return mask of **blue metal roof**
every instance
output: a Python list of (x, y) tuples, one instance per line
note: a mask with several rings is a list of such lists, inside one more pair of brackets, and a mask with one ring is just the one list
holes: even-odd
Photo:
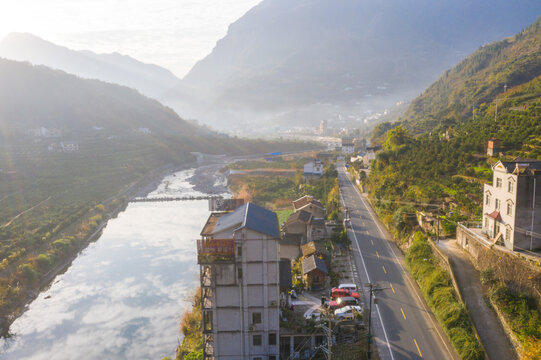
[(235, 210), (234, 212), (221, 216), (218, 220), (214, 228), (214, 233), (220, 232), (227, 229), (245, 227), (258, 232), (269, 235), (276, 238), (279, 238), (279, 228), (277, 216), (274, 212), (259, 206), (252, 203), (246, 203)]

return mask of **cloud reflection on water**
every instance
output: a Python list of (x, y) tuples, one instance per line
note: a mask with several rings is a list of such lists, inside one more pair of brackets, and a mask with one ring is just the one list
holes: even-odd
[(38, 297), (12, 326), (11, 331), (16, 336), (4, 342), (5, 351), (0, 355), (0, 359), (121, 359), (159, 359), (174, 352), (179, 337), (178, 324), (183, 310), (189, 305), (188, 297), (197, 285), (197, 272), (195, 241), (208, 215), (207, 201), (190, 201), (188, 202), (140, 203), (130, 204), (126, 210), (109, 223), (100, 239), (88, 247), (73, 263), (66, 273), (60, 275), (52, 286)]

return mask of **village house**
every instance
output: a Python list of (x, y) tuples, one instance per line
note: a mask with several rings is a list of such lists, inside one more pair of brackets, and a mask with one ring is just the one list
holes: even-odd
[(296, 260), (301, 254), (301, 246), (304, 242), (303, 240), (304, 238), (302, 234), (284, 233), (280, 240), (279, 255), (281, 259), (284, 258), (291, 260)]
[[(201, 304), (204, 360), (245, 360), (262, 359), (277, 360), (279, 356), (279, 342), (280, 264), (278, 253), (280, 235), (276, 213), (248, 202), (231, 212), (212, 212), (201, 232), (201, 239), (197, 241), (198, 260), (200, 271)], [(284, 288), (289, 286), (284, 274)]]
[(284, 234), (294, 234), (302, 236), (301, 244), (311, 240), (311, 237), (309, 231), (309, 225), (312, 218), (312, 214), (307, 211), (302, 210), (294, 212), (290, 215), (284, 224), (283, 228)]
[(323, 206), (320, 201), (316, 200), (311, 196), (306, 195), (294, 201), (293, 202), (294, 211), (296, 212), (300, 210), (303, 210), (311, 213), (314, 218), (325, 218), (326, 214), (325, 208)]
[(311, 241), (301, 246), (302, 252), (303, 257), (308, 257), (312, 255), (323, 255), (327, 253), (326, 249), (325, 249), (324, 245), (318, 242)]
[(493, 185), (484, 184), (483, 220), (482, 228), (485, 235), (494, 243), (500, 243), (512, 250), (526, 249), (531, 250), (541, 248), (541, 239), (539, 235), (541, 231), (541, 161), (518, 158), (509, 162), (498, 161), (493, 167)]
[(314, 176), (320, 177), (323, 175), (324, 171), (324, 167), (321, 161), (322, 160), (315, 160), (308, 163), (304, 164), (304, 171), (303, 173), (305, 177)]
[(500, 139), (492, 138), (489, 141), (488, 139), (487, 150), (487, 155), (490, 156), (497, 156), (501, 151), (502, 153), (501, 143)]
[(324, 287), (326, 282), (326, 278), (328, 274), (327, 267), (324, 260), (319, 258), (314, 255), (308, 257), (303, 259), (302, 263), (303, 275), (303, 279), (308, 289), (315, 289)]
[(312, 217), (309, 224), (308, 225), (308, 240), (313, 241), (319, 241), (327, 239), (330, 236), (328, 235), (326, 226), (325, 221), (323, 218), (316, 218)]

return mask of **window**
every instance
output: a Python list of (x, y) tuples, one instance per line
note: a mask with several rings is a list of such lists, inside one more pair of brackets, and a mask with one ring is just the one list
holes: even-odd
[(490, 205), (490, 195), (488, 194), (486, 194), (485, 203), (486, 205)]
[(512, 215), (512, 205), (509, 201), (507, 204), (507, 215)]
[(238, 270), (237, 268), (238, 278), (238, 279), (242, 279), (243, 275), (242, 269), (240, 267)]
[(495, 208), (496, 210), (500, 210), (500, 201), (501, 200), (497, 199), (495, 201)]
[(237, 249), (237, 255), (238, 257), (242, 257), (242, 246), (238, 246)]
[(501, 188), (502, 186), (502, 179), (500, 178), (496, 178), (496, 186), (497, 188)]
[(260, 312), (256, 312), (252, 313), (252, 323), (255, 324), (260, 324), (262, 321), (262, 317)]
[(511, 193), (513, 192), (514, 188), (514, 183), (511, 181), (509, 181), (508, 184), (508, 192)]
[(275, 333), (269, 333), (269, 345), (276, 345), (276, 339), (277, 341), (276, 335)]
[(269, 360), (277, 360), (277, 359), (276, 355), (270, 355), (269, 358)]
[(253, 346), (261, 346), (262, 344), (262, 335), (253, 335)]
[(510, 241), (511, 233), (511, 232), (510, 228), (508, 228), (506, 229), (505, 240)]

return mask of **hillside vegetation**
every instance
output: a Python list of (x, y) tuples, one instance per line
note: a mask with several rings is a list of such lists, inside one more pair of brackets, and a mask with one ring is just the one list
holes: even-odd
[[(541, 75), (541, 17), (535, 23), (514, 36), (482, 47), (453, 68), (447, 71), (420, 96), (414, 100), (402, 120), (411, 131), (417, 134), (470, 122), (473, 112), (481, 111), (490, 103), (502, 98), (509, 98), (510, 94), (504, 92), (506, 88), (513, 88), (526, 83)], [(513, 96), (535, 94), (537, 83), (532, 87), (513, 93)]]
[[(492, 166), (499, 160), (508, 160), (518, 157), (541, 160), (541, 18), (529, 27), (513, 37), (481, 48), (455, 67), (447, 72), (422, 95), (414, 101), (401, 122), (378, 125), (372, 137), (384, 147), (372, 164), (370, 174), (365, 183), (381, 217), (400, 241), (406, 241), (417, 227), (415, 216), (417, 210), (432, 211), (440, 215), (445, 233), (452, 235), (459, 220), (480, 220), (482, 205), (482, 184), (492, 181)], [(541, 357), (541, 338), (538, 319), (541, 315), (539, 294), (533, 285), (539, 279), (530, 278), (524, 284), (498, 273), (493, 268), (511, 269), (505, 260), (492, 253), (491, 265), (483, 267), (487, 298), (500, 309), (521, 344), (520, 354), (526, 359)], [(490, 138), (500, 138), (505, 149), (503, 155), (492, 157), (486, 156), (486, 145)], [(408, 253), (420, 249), (419, 241), (414, 241)], [(416, 269), (410, 264), (415, 277)]]
[[(512, 38), (483, 47), (445, 74), (420, 97), (413, 102), (404, 118), (397, 123), (380, 125), (374, 132), (375, 140), (380, 142), (383, 148), (373, 165), (369, 180), (371, 194), (376, 200), (383, 215), (401, 237), (407, 236), (413, 224), (412, 219), (394, 215), (397, 210), (403, 214), (412, 214), (416, 208), (436, 209), (426, 205), (413, 206), (405, 203), (417, 203), (439, 205), (452, 203), (459, 207), (450, 220), (456, 221), (468, 217), (476, 220), (481, 214), (481, 184), (492, 180), (490, 165), (496, 162), (497, 158), (486, 158), (486, 144), (491, 137), (499, 138), (506, 149), (504, 158), (510, 159), (517, 156), (528, 158), (541, 158), (541, 18), (531, 26)], [(473, 115), (465, 94), (472, 94), (478, 102)], [(505, 92), (503, 86), (507, 83), (508, 87)]]

